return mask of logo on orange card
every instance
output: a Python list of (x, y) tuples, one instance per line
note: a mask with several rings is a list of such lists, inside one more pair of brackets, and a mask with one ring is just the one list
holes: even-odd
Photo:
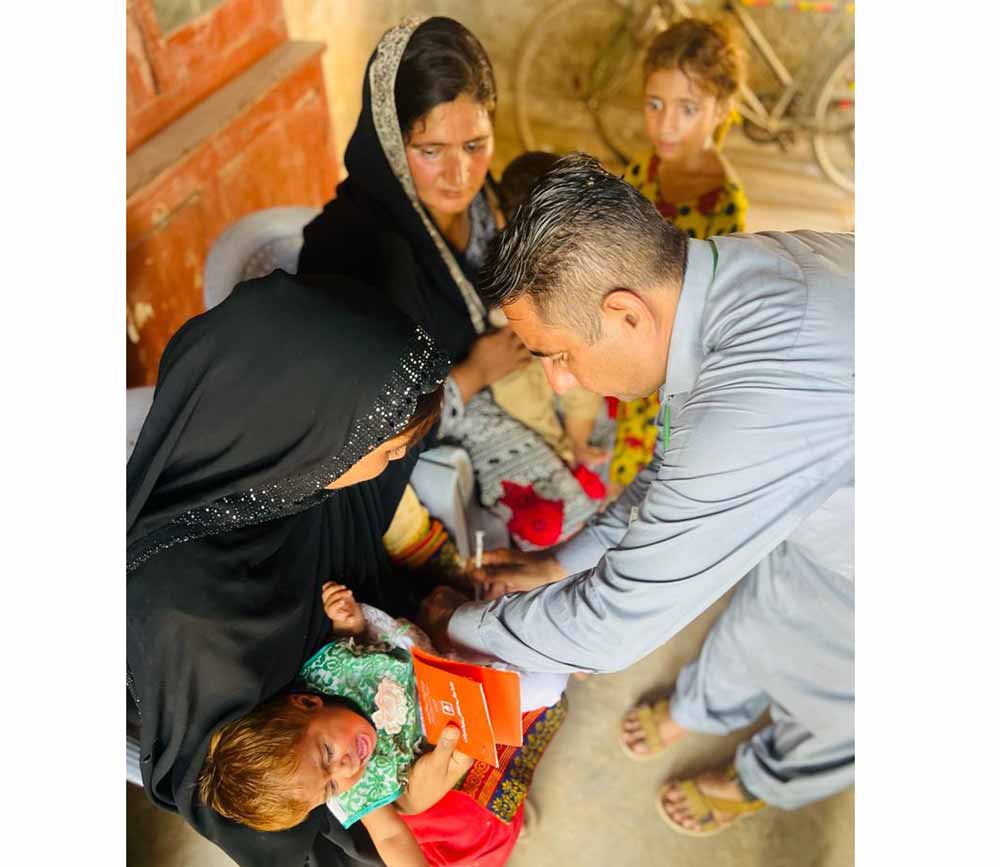
[(444, 659), (413, 648), (413, 662), (422, 719), (428, 741), (436, 744), (444, 727), (454, 722), (461, 728), (461, 738), (458, 749), (471, 757), (498, 767), (497, 743), (519, 746), (522, 742), (519, 680), (517, 674)]

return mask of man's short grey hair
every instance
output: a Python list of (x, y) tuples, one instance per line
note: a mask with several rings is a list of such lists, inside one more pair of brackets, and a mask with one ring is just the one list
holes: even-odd
[(601, 338), (600, 306), (607, 293), (623, 287), (643, 294), (664, 286), (681, 286), (686, 262), (687, 236), (659, 214), (655, 206), (624, 180), (604, 170), (595, 158), (576, 152), (563, 157), (533, 185), (527, 199), (516, 209), (492, 246), (483, 267), (480, 292), (488, 306), (506, 305), (527, 294), (547, 324), (573, 328), (591, 344)]

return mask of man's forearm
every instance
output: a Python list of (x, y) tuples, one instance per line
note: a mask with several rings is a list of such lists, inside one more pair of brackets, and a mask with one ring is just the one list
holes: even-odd
[[(527, 671), (615, 671), (624, 669), (670, 639), (743, 577), (796, 526), (802, 516), (820, 505), (853, 474), (853, 465), (845, 465), (837, 474), (805, 495), (795, 487), (788, 492), (796, 498), (795, 508), (769, 513), (750, 498), (731, 518), (723, 512), (698, 523), (677, 521), (671, 526), (641, 520), (629, 530), (621, 545), (603, 557), (594, 569), (526, 593), (510, 594), (492, 602), (467, 604), (457, 610), (448, 625), (448, 636), (453, 645), (500, 659)], [(754, 518), (755, 526), (742, 526)]]
[(601, 513), (597, 515), (575, 536), (553, 549), (552, 553), (568, 575), (588, 571), (594, 568), (606, 552), (620, 543), (632, 522), (633, 509), (637, 518), (648, 488), (655, 478), (662, 460), (662, 441), (658, 436), (658, 442), (652, 461), (636, 477), (617, 500)]
[[(609, 671), (625, 665), (617, 665), (618, 653), (628, 650), (626, 637), (593, 633), (595, 624), (599, 633), (604, 633), (603, 617), (593, 618), (594, 611), (578, 610), (578, 602), (589, 596), (587, 588), (595, 578), (592, 570), (528, 592), (508, 595), (492, 602), (466, 604), (456, 610), (447, 626), (448, 640), (465, 654), (486, 659), (500, 659), (526, 671), (548, 672)], [(588, 634), (593, 637), (580, 641), (580, 637)]]

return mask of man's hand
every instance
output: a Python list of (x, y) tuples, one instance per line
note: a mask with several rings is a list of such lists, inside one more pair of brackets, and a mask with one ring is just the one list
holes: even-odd
[(485, 599), (494, 599), (511, 592), (523, 592), (543, 585), (561, 580), (568, 574), (555, 557), (546, 552), (524, 552), (504, 548), (486, 552), (483, 556), (483, 567), (472, 571), (471, 575), (472, 579), (483, 586)]
[(447, 630), (449, 621), (457, 608), (471, 600), (463, 594), (452, 588), (444, 585), (439, 585), (422, 601), (418, 614), (417, 623), (427, 634), (436, 648), (443, 652), (448, 650), (450, 646)]
[(401, 797), (395, 802), (398, 809), (405, 813), (420, 813), (437, 803), (460, 779), (473, 763), (473, 758), (455, 750), (460, 734), (458, 726), (448, 725), (442, 732), (439, 742), (433, 751), (420, 757), (411, 768), (406, 789)]
[(325, 582), (322, 587), (322, 599), (325, 613), (331, 621), (334, 634), (338, 636), (358, 635), (363, 631), (365, 624), (363, 612), (358, 604), (354, 599), (352, 591), (347, 587), (331, 582)]

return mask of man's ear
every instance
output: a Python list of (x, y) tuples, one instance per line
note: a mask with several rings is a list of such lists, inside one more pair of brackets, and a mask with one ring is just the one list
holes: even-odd
[(611, 291), (602, 299), (602, 313), (613, 321), (618, 320), (627, 328), (635, 329), (650, 312), (644, 300), (636, 293), (629, 289), (619, 288)]
[(313, 711), (323, 705), (323, 699), (318, 695), (306, 693), (294, 693), (289, 696), (289, 700), (292, 705), (303, 710)]

